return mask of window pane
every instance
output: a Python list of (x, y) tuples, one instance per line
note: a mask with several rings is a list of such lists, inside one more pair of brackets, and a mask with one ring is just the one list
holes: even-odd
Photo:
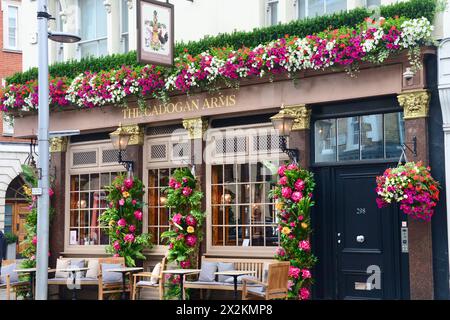
[(331, 14), (336, 12), (345, 11), (347, 8), (347, 0), (326, 0), (326, 12), (327, 14)]
[(322, 120), (315, 122), (315, 162), (323, 162), (336, 161), (336, 120), (332, 119)]
[(385, 114), (384, 117), (385, 124), (384, 126), (385, 142), (386, 154), (386, 158), (396, 158), (400, 157), (401, 153), (401, 144), (404, 143), (404, 126), (403, 113), (391, 113), (389, 114)]
[(319, 16), (323, 15), (325, 13), (324, 4), (324, 0), (309, 0), (308, 3), (308, 9), (307, 7), (308, 13), (308, 17), (312, 17)]
[(307, 17), (306, 12), (306, 2), (309, 0), (299, 0), (297, 1), (298, 9), (298, 17), (299, 19), (303, 19)]
[(354, 160), (358, 160), (360, 158), (359, 143), (360, 134), (359, 123), (359, 117), (349, 117), (347, 118), (338, 119), (338, 161)]
[(16, 38), (17, 40), (17, 26), (18, 8), (13, 6), (8, 6), (8, 43), (9, 47), (13, 48), (17, 47)]
[(124, 33), (128, 32), (128, 8), (127, 1), (121, 0), (121, 32)]
[(106, 9), (103, 3), (105, 1), (101, 0), (96, 0), (96, 13), (95, 11), (96, 17), (95, 21), (96, 23), (96, 38), (100, 38), (108, 36), (107, 35), (107, 16)]
[(269, 19), (270, 25), (276, 25), (278, 22), (278, 2), (271, 2), (268, 4), (269, 10)]
[(81, 57), (97, 56), (97, 46), (96, 42), (87, 42), (89, 43), (84, 43), (79, 45), (80, 47)]
[(82, 41), (90, 40), (96, 38), (96, 4), (97, 0), (84, 0), (79, 2), (81, 22), (80, 27)]
[(361, 129), (362, 133), (361, 138), (361, 153), (362, 159), (381, 159), (384, 157), (383, 142), (383, 115), (375, 115), (363, 116), (361, 119)]
[(366, 0), (366, 7), (371, 8), (369, 7), (376, 6), (380, 6), (381, 4), (381, 0)]

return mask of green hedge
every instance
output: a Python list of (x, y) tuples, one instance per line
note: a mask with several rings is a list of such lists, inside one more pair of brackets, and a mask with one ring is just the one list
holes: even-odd
[[(243, 46), (252, 47), (283, 37), (287, 34), (301, 37), (323, 31), (328, 28), (338, 28), (342, 26), (354, 26), (363, 22), (365, 18), (371, 15), (370, 9), (358, 8), (351, 11), (308, 19), (294, 21), (284, 24), (261, 28), (256, 28), (250, 32), (237, 32), (220, 34), (213, 37), (206, 37), (198, 41), (193, 41), (186, 43), (180, 42), (175, 45), (175, 55), (181, 54), (185, 48), (190, 54), (195, 55), (214, 47), (220, 47), (229, 46), (235, 48), (239, 48)], [(116, 68), (123, 65), (138, 66), (135, 50), (126, 54), (117, 54), (101, 57), (85, 58), (78, 61), (71, 61), (53, 64), (49, 69), (50, 75), (54, 77), (64, 77), (72, 78), (86, 71), (96, 72)], [(403, 2), (381, 7), (380, 14), (386, 18), (397, 16), (412, 18), (426, 17), (429, 21), (433, 21), (437, 6), (437, 0), (411, 0), (407, 2)], [(32, 68), (25, 72), (17, 73), (6, 79), (7, 83), (23, 83), (29, 80), (37, 78), (37, 68)]]

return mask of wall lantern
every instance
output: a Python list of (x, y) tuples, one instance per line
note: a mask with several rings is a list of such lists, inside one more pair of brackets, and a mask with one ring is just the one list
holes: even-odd
[(128, 145), (128, 143), (132, 135), (132, 134), (123, 129), (123, 128), (120, 123), (119, 126), (116, 131), (110, 133), (110, 139), (114, 149), (119, 151), (118, 154), (118, 163), (122, 164), (126, 169), (128, 173), (132, 173), (133, 171), (134, 162), (132, 161), (123, 160), (123, 153), (126, 149)]
[(287, 137), (289, 137), (291, 131), (295, 120), (295, 116), (286, 113), (283, 105), (280, 112), (270, 118), (272, 122), (273, 127), (277, 130), (281, 138), (281, 150), (288, 155), (291, 161), (297, 164), (299, 157), (299, 153), (298, 149), (287, 148)]

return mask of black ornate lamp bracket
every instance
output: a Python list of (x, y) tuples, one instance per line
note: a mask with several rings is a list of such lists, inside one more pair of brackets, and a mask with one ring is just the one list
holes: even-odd
[(287, 140), (285, 136), (281, 136), (281, 150), (289, 156), (290, 160), (297, 164), (299, 159), (299, 150), (297, 149), (287, 148)]
[(121, 164), (126, 168), (127, 172), (133, 172), (134, 165), (134, 161), (124, 160), (123, 159), (123, 154), (124, 150), (119, 150), (118, 157), (118, 162)]
[(418, 137), (414, 136), (411, 142), (405, 142), (401, 144), (401, 149), (402, 147), (403, 151), (408, 150), (415, 156), (413, 157), (417, 157), (417, 138)]

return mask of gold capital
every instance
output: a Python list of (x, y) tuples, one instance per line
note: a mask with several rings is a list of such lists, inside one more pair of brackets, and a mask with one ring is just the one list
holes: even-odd
[(428, 117), (428, 113), (430, 100), (431, 96), (429, 92), (425, 90), (416, 90), (418, 91), (413, 91), (405, 93), (398, 95), (398, 101), (400, 105), (404, 110), (404, 119), (412, 119), (419, 118)]
[(130, 125), (126, 126), (121, 126), (121, 130), (126, 133), (131, 134), (131, 136), (129, 140), (128, 145), (143, 145), (144, 143), (144, 131), (137, 125)]
[(208, 126), (208, 121), (203, 119), (200, 117), (196, 118), (187, 119), (183, 120), (183, 124), (184, 128), (188, 131), (189, 137), (191, 139), (202, 139), (203, 137), (204, 132), (207, 130)]
[(68, 139), (67, 137), (53, 137), (55, 138), (50, 138), (50, 152), (53, 153), (61, 152), (65, 152), (67, 151)]
[(283, 112), (288, 115), (294, 116), (295, 118), (292, 130), (302, 130), (309, 129), (310, 127), (310, 123), (311, 111), (310, 107), (309, 107), (304, 104), (299, 104), (301, 105), (286, 106), (283, 108)]

